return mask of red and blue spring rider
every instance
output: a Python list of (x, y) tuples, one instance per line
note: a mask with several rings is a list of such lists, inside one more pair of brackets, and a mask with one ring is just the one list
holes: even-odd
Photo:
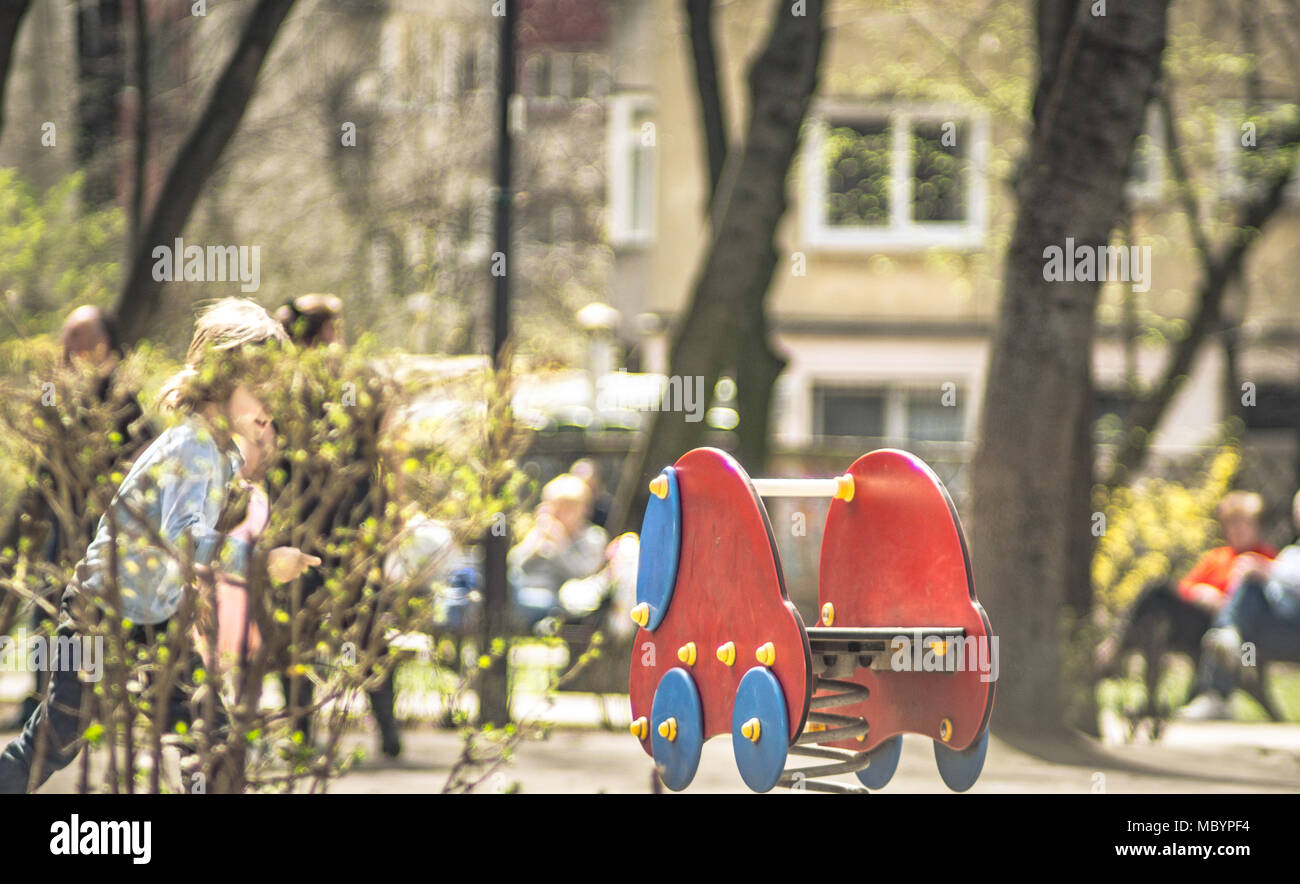
[[(995, 690), (996, 648), (988, 618), (976, 597), (964, 537), (954, 506), (938, 477), (918, 458), (900, 450), (877, 450), (859, 458), (845, 475), (832, 479), (752, 480), (726, 452), (705, 448), (690, 451), (656, 477), (642, 527), (635, 619), (639, 626), (630, 675), (632, 729), (671, 790), (686, 789), (696, 773), (704, 740), (730, 733), (738, 768), (748, 787), (761, 793), (780, 786), (828, 791), (863, 791), (885, 787), (897, 767), (904, 732), (931, 737), (941, 778), (955, 792), (971, 788), (983, 768)], [(819, 556), (820, 624), (807, 628), (789, 598), (763, 497), (832, 497)], [(791, 753), (821, 760), (811, 767), (786, 769)], [(815, 779), (854, 772), (862, 787)]]

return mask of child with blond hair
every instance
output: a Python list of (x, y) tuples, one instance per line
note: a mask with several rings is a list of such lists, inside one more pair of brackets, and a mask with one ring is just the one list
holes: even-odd
[[(232, 491), (242, 484), (251, 491), (275, 452), (273, 419), (262, 399), (273, 378), (269, 356), (250, 349), (270, 341), (285, 341), (281, 326), (253, 302), (227, 298), (200, 313), (186, 366), (165, 388), (165, 405), (177, 418), (140, 456), (121, 484), (62, 597), (59, 634), (49, 692), (18, 736), (0, 755), (0, 793), (21, 793), (38, 787), (77, 756), (86, 727), (79, 656), (72, 654), (82, 619), (92, 609), (129, 622), (137, 640), (151, 645), (163, 636), (187, 595), (245, 581), (254, 541), (266, 525), (265, 493), (251, 495), (247, 518), (227, 532), (217, 527)], [(319, 561), (287, 546), (269, 552), (268, 567), (275, 579), (291, 579)], [(187, 717), (184, 694), (169, 698), (171, 719)]]

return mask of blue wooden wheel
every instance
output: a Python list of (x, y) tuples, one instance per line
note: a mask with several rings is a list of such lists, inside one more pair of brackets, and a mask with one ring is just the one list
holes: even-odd
[(660, 681), (654, 696), (650, 721), (652, 753), (664, 784), (675, 792), (685, 789), (693, 779), (699, 764), (703, 743), (703, 720), (702, 707), (698, 691), (691, 676), (679, 666), (668, 671)]
[(767, 792), (776, 786), (785, 767), (789, 745), (789, 719), (783, 690), (778, 680), (766, 666), (756, 666), (746, 673), (738, 687), (733, 709), (732, 732), (733, 751), (740, 774), (748, 787), (755, 792)]
[(649, 618), (644, 628), (651, 630), (656, 629), (665, 615), (671, 600), (677, 576), (681, 543), (681, 503), (677, 478), (673, 467), (666, 467), (661, 475), (667, 478), (667, 494), (663, 499), (651, 493), (646, 509), (641, 530), (636, 590), (637, 602), (647, 604)]
[(989, 740), (989, 733), (987, 727), (970, 746), (963, 750), (953, 750), (938, 741), (934, 742), (935, 759), (942, 779), (951, 791), (962, 792), (968, 790), (978, 780), (984, 764)]
[(872, 790), (882, 789), (892, 778), (896, 770), (901, 755), (902, 743), (902, 735), (896, 735), (880, 744), (869, 752), (870, 761), (867, 767), (854, 774), (864, 786)]

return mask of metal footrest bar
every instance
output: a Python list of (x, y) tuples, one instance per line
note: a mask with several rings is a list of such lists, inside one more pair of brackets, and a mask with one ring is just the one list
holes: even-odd
[(944, 640), (962, 638), (965, 634), (965, 629), (961, 627), (930, 626), (925, 627), (811, 627), (807, 629), (812, 654), (861, 653), (881, 653), (896, 650), (898, 641), (921, 643), (927, 640)]

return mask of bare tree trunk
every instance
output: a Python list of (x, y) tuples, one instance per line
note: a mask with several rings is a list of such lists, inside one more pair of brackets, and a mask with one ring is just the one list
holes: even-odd
[(1110, 4), (1104, 16), (1091, 16), (1089, 4), (1078, 5), (1055, 64), (1045, 58), (1042, 76), (1052, 78), (1045, 97), (1035, 109), (1035, 129), (1017, 192), (1018, 220), (1006, 258), (1004, 291), (992, 351), (982, 415), (981, 441), (974, 461), (972, 547), (977, 585), (1000, 635), (1001, 673), (994, 724), (1002, 736), (1064, 734), (1061, 635), (1061, 610), (1077, 581), (1085, 579), (1092, 540), (1086, 509), (1091, 471), (1091, 356), (1098, 282), (1049, 282), (1044, 268), (1049, 246), (1065, 250), (1067, 236), (1082, 248), (1106, 247), (1121, 211), (1125, 179), (1164, 49), (1168, 0)]
[[(808, 0), (804, 15), (793, 15), (791, 5), (779, 2), (767, 44), (748, 72), (752, 107), (743, 146), (728, 159), (712, 206), (710, 243), (694, 281), (689, 305), (679, 319), (670, 358), (670, 372), (687, 379), (702, 377), (706, 397), (710, 395), (721, 372), (742, 352), (737, 339), (764, 327), (754, 319), (763, 306), (776, 262), (775, 230), (787, 207), (785, 184), (803, 121), (816, 86), (823, 39), (823, 0)], [(616, 531), (623, 530), (644, 506), (647, 477), (704, 439), (705, 421), (685, 421), (686, 415), (659, 410), (642, 445), (626, 461), (609, 526)]]
[(83, 0), (77, 6), (77, 48), (78, 76), (76, 153), (78, 164), (85, 176), (82, 194), (87, 205), (95, 207), (113, 204), (117, 195), (120, 100), (126, 84), (126, 59), (123, 20), (122, 0)]
[(1097, 537), (1092, 533), (1092, 491), (1094, 483), (1094, 436), (1095, 416), (1091, 353), (1089, 347), (1087, 367), (1083, 382), (1081, 415), (1074, 427), (1073, 447), (1062, 460), (1062, 469), (1067, 472), (1068, 489), (1064, 515), (1071, 526), (1083, 526), (1087, 529), (1071, 533), (1071, 542), (1066, 551), (1065, 608), (1069, 613), (1068, 629), (1060, 639), (1071, 644), (1071, 658), (1077, 668), (1067, 673), (1067, 684), (1074, 689), (1067, 707), (1068, 723), (1091, 737), (1101, 737), (1094, 679), (1092, 675), (1092, 648), (1095, 644), (1090, 628), (1093, 604), (1092, 561), (1095, 554)]
[[(737, 356), (733, 371), (737, 386), (737, 409), (740, 415), (735, 456), (751, 474), (760, 475), (765, 471), (769, 450), (771, 415), (775, 384), (788, 361), (772, 347), (765, 299), (748, 301), (738, 326)], [(775, 268), (776, 255), (772, 253), (772, 268), (768, 270), (769, 277)]]
[(0, 131), (3, 131), (6, 88), (14, 49), (20, 24), (30, 5), (30, 0), (10, 0), (0, 10)]
[(1035, 11), (1039, 64), (1039, 77), (1032, 108), (1032, 116), (1035, 121), (1041, 120), (1045, 108), (1056, 84), (1060, 66), (1072, 24), (1077, 18), (1081, 0), (1039, 0)]
[[(764, 470), (767, 456), (773, 388), (787, 361), (772, 348), (764, 298), (748, 302), (748, 308), (736, 325), (736, 353), (728, 369), (737, 383), (736, 407), (742, 419), (737, 431), (737, 458), (752, 472)], [(712, 0), (683, 0), (690, 26), (690, 38), (695, 74), (696, 94), (700, 104), (701, 129), (705, 145), (710, 185), (705, 210), (708, 216), (715, 198), (729, 151), (724, 100), (717, 72), (716, 50), (712, 32)], [(774, 251), (765, 274), (769, 279), (777, 261)]]
[(720, 181), (728, 152), (728, 138), (724, 104), (717, 72), (716, 52), (712, 34), (712, 0), (684, 0), (684, 6), (688, 17), (697, 96), (700, 102), (700, 117), (709, 175), (709, 186), (706, 214), (711, 205)]
[(161, 297), (162, 283), (152, 277), (152, 250), (159, 245), (169, 245), (180, 235), (220, 155), (236, 131), (254, 91), (257, 77), (277, 33), (295, 0), (258, 0), (249, 17), (233, 54), (208, 99), (201, 117), (194, 125), (171, 166), (134, 249), (127, 277), (117, 304), (125, 344), (132, 344), (142, 336), (150, 316), (155, 312)]

